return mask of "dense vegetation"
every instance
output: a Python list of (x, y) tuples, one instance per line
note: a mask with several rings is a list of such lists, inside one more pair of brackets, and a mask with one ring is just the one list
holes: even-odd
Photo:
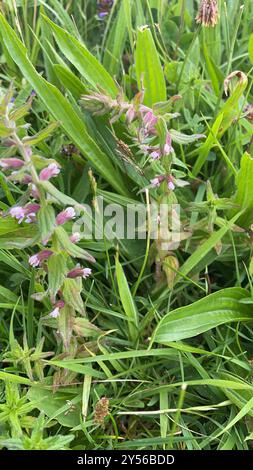
[[(253, 226), (253, 58), (252, 1), (175, 0), (79, 0), (8, 0), (0, 2), (0, 138), (0, 344), (0, 448), (5, 449), (149, 449), (214, 450), (251, 449), (253, 436), (252, 368), (253, 364), (253, 261), (252, 254)], [(138, 229), (144, 236), (128, 237), (128, 210), (138, 204), (145, 208), (148, 218)], [(170, 209), (165, 216), (169, 226), (164, 238), (161, 209), (164, 205)], [(153, 237), (153, 205), (159, 208), (154, 220), (158, 228), (158, 238)], [(115, 231), (114, 210), (121, 210), (120, 229)], [(172, 237), (176, 225), (178, 240)], [(107, 212), (103, 218), (102, 199)]]

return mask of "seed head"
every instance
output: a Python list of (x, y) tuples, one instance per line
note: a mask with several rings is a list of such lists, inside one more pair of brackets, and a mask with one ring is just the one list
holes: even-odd
[(213, 27), (217, 25), (219, 16), (218, 5), (217, 0), (201, 0), (198, 13), (196, 17), (196, 22), (201, 24), (206, 27)]

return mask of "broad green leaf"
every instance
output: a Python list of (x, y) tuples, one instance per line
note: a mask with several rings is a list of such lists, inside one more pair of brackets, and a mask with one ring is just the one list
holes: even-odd
[(166, 85), (162, 66), (160, 60), (151, 32), (148, 27), (145, 26), (138, 29), (135, 57), (137, 81), (140, 90), (142, 86), (142, 80), (145, 91), (144, 100), (144, 104), (151, 107), (153, 105), (158, 102), (166, 101)]
[(68, 427), (73, 427), (79, 424), (80, 420), (80, 405), (81, 400), (80, 396), (76, 396), (71, 400), (75, 408), (69, 414), (69, 406), (66, 401), (66, 394), (59, 392), (53, 392), (53, 391), (38, 387), (31, 387), (27, 394), (28, 399), (36, 404), (36, 408), (45, 413), (50, 419), (54, 419), (58, 421), (61, 425)]
[(90, 160), (92, 164), (107, 181), (111, 183), (114, 188), (121, 194), (125, 194), (129, 191), (124, 190), (124, 184), (120, 176), (116, 173), (110, 160), (107, 156), (91, 138), (85, 127), (84, 123), (80, 118), (74, 109), (67, 100), (56, 87), (47, 82), (34, 68), (27, 56), (25, 47), (16, 34), (8, 24), (3, 15), (0, 13), (0, 29), (3, 35), (6, 46), (13, 59), (19, 67), (25, 77), (36, 91), (44, 103), (46, 107), (52, 114), (55, 119), (61, 122), (63, 128), (75, 144), (82, 151), (86, 158)]
[(239, 171), (237, 175), (236, 181), (237, 187), (237, 191), (234, 198), (234, 202), (239, 206), (238, 210), (232, 210), (230, 215), (234, 215), (234, 213), (239, 211), (244, 210), (244, 212), (238, 220), (237, 224), (247, 229), (253, 222), (253, 164), (253, 159), (249, 153), (245, 152), (242, 157)]
[(87, 89), (80, 79), (76, 76), (65, 66), (57, 64), (56, 63), (53, 67), (56, 73), (58, 78), (65, 88), (72, 94), (75, 99), (80, 99), (81, 95), (83, 94), (87, 94)]
[(250, 295), (247, 290), (239, 288), (227, 288), (216, 292), (190, 305), (179, 308), (165, 315), (159, 323), (152, 337), (152, 341), (162, 344), (166, 344), (171, 341), (178, 341), (187, 338), (193, 337), (218, 326), (226, 323), (253, 320), (253, 315), (251, 307), (249, 305), (241, 303), (240, 300)]
[(82, 289), (82, 283), (79, 283), (79, 280), (66, 278), (64, 281), (63, 287), (62, 291), (64, 300), (66, 303), (72, 307), (81, 314), (83, 315), (84, 313), (84, 306), (82, 298), (80, 293)]
[(49, 257), (48, 262), (48, 274), (49, 288), (50, 296), (55, 297), (59, 289), (61, 288), (68, 270), (67, 269), (66, 259), (66, 255), (62, 254), (54, 254)]
[(132, 341), (136, 341), (139, 332), (138, 329), (138, 314), (127, 280), (123, 269), (117, 257), (116, 260), (116, 275), (119, 291), (121, 301), (126, 315), (128, 319), (128, 323), (129, 333)]
[(76, 245), (71, 242), (67, 233), (62, 226), (58, 226), (55, 228), (54, 235), (55, 239), (57, 239), (57, 242), (61, 249), (66, 251), (69, 255), (74, 257), (77, 258), (84, 259), (90, 262), (95, 262), (95, 261), (94, 257), (87, 252), (87, 251)]
[(118, 94), (118, 89), (113, 79), (100, 63), (88, 50), (85, 45), (80, 42), (76, 38), (54, 23), (47, 17), (43, 15), (43, 19), (49, 24), (52, 29), (60, 49), (65, 56), (76, 68), (87, 81), (91, 85), (97, 89), (98, 86), (108, 92), (113, 98)]
[(194, 142), (199, 139), (205, 137), (204, 135), (200, 134), (194, 134), (190, 135), (184, 134), (176, 130), (172, 129), (171, 128), (170, 132), (172, 140), (179, 144), (185, 145), (190, 143)]
[(54, 230), (55, 226), (55, 213), (53, 208), (51, 205), (47, 204), (47, 205), (41, 207), (39, 211), (37, 216), (40, 234), (43, 242), (45, 241), (46, 242), (52, 234)]

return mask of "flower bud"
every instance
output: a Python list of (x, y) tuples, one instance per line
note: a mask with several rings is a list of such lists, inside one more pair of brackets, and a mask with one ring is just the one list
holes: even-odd
[(206, 27), (210, 27), (208, 26), (214, 27), (218, 22), (219, 11), (218, 10), (218, 5), (217, 0), (201, 0), (199, 9), (198, 14), (196, 18), (196, 22), (201, 24)]
[(30, 257), (29, 258), (29, 263), (32, 267), (36, 267), (40, 265), (41, 263), (42, 262), (50, 257), (53, 253), (53, 251), (49, 250), (42, 250), (42, 251)]
[(60, 170), (57, 164), (55, 163), (51, 163), (50, 165), (42, 170), (41, 171), (39, 175), (40, 180), (45, 181), (49, 180), (50, 178), (55, 177), (60, 173)]
[(56, 218), (56, 221), (57, 225), (61, 225), (68, 221), (74, 218), (76, 214), (74, 209), (72, 207), (68, 207), (63, 211), (58, 214)]
[(90, 276), (90, 275), (92, 271), (90, 268), (83, 268), (77, 267), (73, 269), (67, 274), (68, 279), (69, 278), (73, 278), (82, 277), (85, 279)]
[(24, 164), (24, 161), (20, 159), (16, 158), (4, 158), (0, 160), (0, 166), (5, 169), (17, 169), (21, 168)]

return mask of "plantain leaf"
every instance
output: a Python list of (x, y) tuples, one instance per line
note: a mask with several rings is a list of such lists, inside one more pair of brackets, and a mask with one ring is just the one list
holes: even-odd
[(58, 78), (62, 84), (67, 90), (71, 92), (71, 93), (75, 99), (80, 99), (81, 95), (87, 93), (87, 89), (80, 79), (73, 74), (66, 66), (56, 64), (52, 67), (56, 73)]
[(154, 104), (158, 102), (166, 101), (166, 85), (163, 71), (160, 60), (151, 32), (148, 27), (145, 26), (138, 29), (137, 38), (135, 58), (136, 68), (136, 72), (139, 89), (142, 89), (142, 80), (145, 91), (144, 100), (144, 104), (151, 107)]
[(253, 320), (253, 315), (251, 306), (240, 302), (244, 298), (249, 296), (249, 292), (244, 289), (238, 288), (227, 288), (214, 293), (190, 305), (176, 309), (164, 316), (158, 325), (152, 337), (152, 342), (166, 344), (171, 341), (178, 341), (187, 338), (193, 337), (218, 326), (226, 323)]
[(118, 94), (118, 89), (113, 79), (98, 60), (89, 52), (85, 45), (80, 42), (76, 38), (54, 23), (46, 16), (42, 15), (43, 19), (49, 24), (53, 31), (56, 40), (61, 51), (65, 56), (76, 68), (89, 84), (96, 88), (99, 86), (108, 92), (113, 98)]

